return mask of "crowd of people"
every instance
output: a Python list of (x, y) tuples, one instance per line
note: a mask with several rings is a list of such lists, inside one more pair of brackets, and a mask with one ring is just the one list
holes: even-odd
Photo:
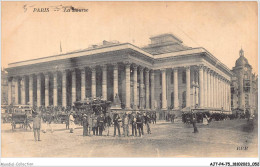
[[(45, 134), (49, 128), (53, 133), (52, 123), (61, 123), (65, 122), (67, 130), (68, 128), (72, 134), (77, 124), (83, 127), (83, 136), (118, 136), (138, 136), (142, 137), (144, 134), (144, 127), (146, 127), (147, 134), (151, 134), (150, 123), (156, 124), (157, 115), (155, 111), (136, 111), (119, 113), (115, 111), (111, 111), (107, 112), (106, 110), (97, 112), (84, 112), (76, 107), (72, 106), (63, 107), (61, 106), (53, 107), (55, 106), (42, 106), (38, 107), (33, 105), (32, 109), (33, 113), (33, 126), (35, 141), (40, 140), (39, 134), (40, 136), (39, 129), (41, 129)], [(194, 128), (194, 133), (199, 133), (195, 123), (202, 123), (208, 125), (212, 120), (219, 121), (229, 119), (234, 119), (238, 118), (243, 119), (247, 117), (247, 115), (237, 114), (233, 114), (229, 115), (222, 113), (196, 112), (197, 113), (190, 112), (182, 113), (182, 122), (185, 123), (192, 124)], [(169, 111), (165, 116), (166, 121), (174, 123), (174, 119), (176, 118), (175, 114)], [(26, 124), (30, 125), (28, 119)], [(40, 124), (44, 124), (43, 128)]]
[[(126, 112), (122, 114), (117, 113), (112, 111), (112, 112), (104, 114), (103, 113), (96, 115), (95, 113), (91, 113), (87, 114), (85, 112), (82, 116), (82, 122), (79, 124), (83, 126), (83, 136), (111, 136), (109, 135), (123, 137), (133, 136), (137, 137), (137, 136), (141, 137), (145, 134), (144, 129), (144, 125), (146, 128), (147, 134), (151, 134), (150, 124), (157, 121), (153, 119), (152, 113), (148, 112)], [(51, 116), (44, 121), (40, 113), (33, 111), (33, 128), (35, 141), (40, 141), (40, 129), (45, 133), (48, 131), (45, 129), (51, 129), (51, 133), (53, 130), (51, 126), (52, 122)], [(68, 120), (66, 124), (66, 129), (69, 129), (72, 134), (75, 128), (75, 112), (70, 112), (68, 116)], [(42, 127), (43, 122), (45, 125), (45, 127)]]
[[(131, 136), (140, 136), (140, 137), (144, 135), (144, 126), (146, 126), (147, 132), (147, 134), (151, 134), (151, 132), (150, 123), (155, 122), (157, 121), (153, 120), (152, 115), (150, 112), (126, 112), (122, 115), (116, 112), (111, 111), (113, 112), (104, 114), (103, 113), (96, 115), (94, 113), (90, 114), (83, 114), (82, 124), (83, 128), (83, 136), (93, 136), (91, 135), (101, 136), (105, 135), (107, 136), (111, 135), (116, 136), (117, 134), (120, 138), (121, 137), (121, 133), (123, 137)], [(71, 113), (69, 117), (69, 128), (72, 133), (73, 131), (75, 119), (73, 116), (73, 113)], [(112, 135), (111, 133), (112, 130)], [(106, 132), (105, 134), (103, 133)]]
[[(242, 114), (233, 114), (217, 113), (201, 112), (197, 112), (196, 115), (197, 119), (196, 120), (197, 123), (202, 123), (206, 121), (204, 120), (207, 120), (209, 124), (212, 120), (217, 121), (229, 120), (238, 119), (245, 119), (249, 117), (245, 115), (247, 114), (240, 113)], [(182, 113), (182, 122), (188, 124), (192, 123), (191, 119), (191, 115), (192, 116), (190, 112), (186, 112), (188, 113)]]

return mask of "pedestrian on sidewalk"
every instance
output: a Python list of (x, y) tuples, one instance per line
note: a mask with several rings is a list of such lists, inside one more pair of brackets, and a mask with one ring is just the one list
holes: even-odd
[(194, 131), (193, 133), (198, 133), (199, 132), (196, 125), (197, 119), (196, 113), (192, 112), (191, 113), (191, 120), (193, 125)]
[(144, 121), (142, 116), (138, 111), (137, 119), (136, 117), (137, 128), (139, 133), (139, 137), (143, 137), (141, 136), (144, 135), (143, 130), (143, 125)]
[(114, 128), (114, 138), (116, 135), (116, 129), (118, 129), (118, 136), (120, 137), (121, 136), (120, 131), (120, 122), (122, 121), (118, 114), (116, 112), (113, 116)]
[(88, 132), (90, 137), (91, 134), (91, 131), (93, 131), (93, 113), (92, 115), (89, 111), (88, 116), (89, 130)]
[(86, 114), (83, 114), (83, 136), (88, 136), (88, 126), (89, 124), (88, 119)]
[(136, 117), (135, 113), (132, 112), (130, 119), (130, 120), (132, 127), (132, 136), (137, 136), (137, 130)]
[(129, 118), (128, 114), (124, 113), (123, 118), (123, 123), (122, 121), (123, 127), (123, 131), (124, 137), (129, 136)]
[(71, 112), (69, 117), (69, 121), (70, 133), (73, 133), (75, 125), (74, 121), (73, 112)]
[(41, 119), (39, 114), (37, 113), (35, 113), (34, 116), (33, 120), (33, 124), (34, 138), (36, 142), (37, 140), (40, 141), (40, 135), (41, 123)]

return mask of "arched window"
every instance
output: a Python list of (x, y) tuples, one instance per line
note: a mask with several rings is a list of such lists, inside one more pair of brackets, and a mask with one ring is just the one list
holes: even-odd
[(182, 108), (185, 108), (186, 106), (186, 92), (185, 90), (182, 94)]
[(249, 76), (246, 72), (244, 75), (244, 79), (248, 80), (249, 78)]
[(184, 70), (182, 73), (182, 83), (185, 84), (186, 82), (186, 72)]

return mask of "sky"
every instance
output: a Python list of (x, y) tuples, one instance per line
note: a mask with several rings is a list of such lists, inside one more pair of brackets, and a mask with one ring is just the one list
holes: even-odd
[[(86, 48), (94, 44), (98, 44), (105, 40), (109, 41), (116, 40), (122, 43), (128, 42), (140, 47), (150, 44), (150, 36), (166, 33), (172, 33), (181, 39), (184, 45), (192, 47), (203, 47), (211, 53), (224, 64), (231, 69), (235, 66), (235, 62), (239, 57), (239, 51), (242, 47), (246, 57), (253, 68), (253, 72), (258, 73), (258, 13), (257, 2), (2, 2), (2, 32), (1, 55), (2, 67), (8, 67), (9, 63), (44, 57), (60, 54), (60, 44), (63, 53)], [(73, 12), (53, 11), (51, 7), (59, 5), (88, 9), (88, 12)], [(49, 8), (49, 12), (33, 12), (35, 8)]]

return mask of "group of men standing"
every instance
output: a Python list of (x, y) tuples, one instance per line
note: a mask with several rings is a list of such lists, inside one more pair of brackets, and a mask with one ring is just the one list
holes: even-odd
[[(83, 136), (87, 136), (91, 135), (91, 130), (93, 134), (93, 135), (100, 136), (102, 136), (105, 129), (105, 128), (110, 126), (111, 119), (109, 115), (107, 115), (105, 116), (102, 112), (100, 115), (90, 114), (92, 115), (83, 114), (82, 124), (83, 126)], [(107, 135), (109, 135), (109, 130), (108, 128)]]
[(139, 113), (141, 112), (134, 113), (136, 112), (129, 113), (125, 113), (120, 117), (119, 113), (113, 112), (115, 113), (103, 115), (103, 113), (99, 115), (91, 114), (92, 115), (83, 114), (82, 124), (83, 126), (83, 136), (87, 136), (91, 135), (91, 130), (93, 133), (93, 135), (101, 136), (103, 135), (103, 131), (106, 130), (107, 132), (106, 136), (109, 136), (109, 130), (112, 124), (114, 127), (114, 135), (112, 136), (116, 136), (118, 134), (119, 138), (121, 135), (120, 129), (122, 126), (123, 130), (123, 137), (130, 136), (129, 127), (133, 128), (132, 129), (132, 136), (137, 136), (137, 129), (140, 137), (145, 134), (144, 133), (143, 126), (146, 125), (147, 127), (147, 134), (151, 134), (150, 124), (151, 122), (151, 117), (150, 113)]

